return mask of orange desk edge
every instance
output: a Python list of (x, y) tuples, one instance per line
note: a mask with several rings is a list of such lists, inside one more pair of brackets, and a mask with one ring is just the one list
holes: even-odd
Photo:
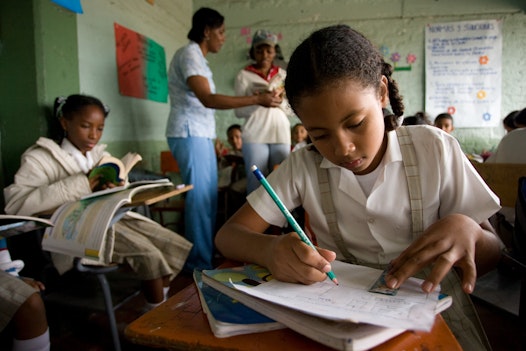
[[(327, 351), (332, 349), (295, 332), (289, 328), (280, 330), (242, 335), (225, 338), (216, 338), (211, 331), (205, 314), (203, 313), (195, 284), (191, 284), (173, 296), (160, 306), (138, 318), (127, 326), (125, 330), (125, 335), (127, 339), (136, 344), (173, 350), (282, 350), (286, 344), (286, 349), (308, 351)], [(430, 332), (421, 332), (407, 331), (384, 343), (372, 349), (374, 351), (410, 350), (446, 350), (450, 351), (463, 350), (441, 316), (437, 315), (433, 328)]]

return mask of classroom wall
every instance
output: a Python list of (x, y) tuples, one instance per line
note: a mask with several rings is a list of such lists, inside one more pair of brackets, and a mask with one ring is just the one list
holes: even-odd
[[(245, 33), (248, 27), (252, 32), (260, 28), (265, 28), (282, 35), (280, 44), (287, 59), (298, 44), (313, 30), (329, 25), (340, 23), (348, 24), (362, 32), (378, 46), (387, 46), (391, 52), (399, 52), (403, 57), (412, 52), (417, 58), (410, 71), (396, 71), (393, 77), (398, 81), (406, 106), (406, 116), (424, 110), (425, 87), (424, 29), (426, 24), (481, 19), (501, 19), (503, 23), (502, 80), (502, 118), (510, 111), (526, 107), (526, 80), (517, 78), (526, 76), (526, 2), (522, 0), (359, 0), (280, 0), (258, 1), (194, 0), (194, 10), (204, 6), (214, 8), (225, 16), (227, 35), (226, 43), (218, 54), (207, 56), (213, 71), (218, 93), (233, 94), (234, 77), (241, 68), (248, 63), (246, 56), (249, 46)], [(469, 128), (457, 129), (454, 133), (466, 152), (476, 152), (494, 148), (504, 133), (504, 128)], [(218, 135), (223, 138), (228, 125), (238, 121), (232, 111), (216, 111)]]
[[(119, 157), (129, 150), (136, 150), (144, 156), (142, 167), (159, 171), (159, 152), (167, 147), (164, 135), (164, 129), (170, 104), (121, 96), (118, 91), (115, 52), (114, 21), (159, 43), (165, 50), (167, 65), (176, 48), (185, 44), (193, 13), (191, 0), (155, 0), (152, 5), (145, 0), (96, 0), (82, 1), (84, 13), (78, 15), (48, 0), (1, 0), (0, 8), (0, 187), (3, 188), (11, 183), (20, 163), (20, 155), (41, 136), (51, 136), (52, 106), (55, 97), (79, 92), (96, 96), (109, 105), (111, 109), (102, 141), (108, 144), (108, 150)], [(3, 208), (3, 196), (0, 191), (0, 204)]]
[[(51, 116), (51, 107), (54, 97), (64, 91), (78, 91), (79, 84), (78, 75), (76, 31), (76, 16), (70, 12), (47, 1), (35, 1), (1, 0), (0, 5), (0, 153), (0, 187), (4, 187), (11, 183), (14, 175), (19, 166), (21, 153), (42, 135), (46, 135)], [(3, 192), (0, 192), (0, 205), (3, 204)]]
[[(526, 80), (519, 78), (526, 76), (526, 3), (522, 0), (355, 0), (270, 0), (266, 1), (198, 0), (96, 0), (82, 1), (84, 13), (77, 15), (48, 0), (1, 0), (0, 5), (0, 173), (0, 184), (2, 188), (11, 183), (23, 151), (40, 136), (48, 134), (53, 100), (56, 96), (79, 92), (99, 96), (111, 109), (102, 141), (108, 144), (108, 150), (119, 157), (129, 150), (139, 151), (144, 157), (143, 167), (158, 170), (159, 151), (167, 148), (164, 131), (170, 104), (123, 96), (118, 93), (113, 24), (117, 23), (148, 37), (164, 47), (167, 66), (176, 49), (186, 44), (193, 11), (202, 6), (214, 7), (226, 17), (227, 41), (220, 53), (207, 55), (219, 93), (233, 94), (234, 75), (247, 63), (248, 44), (244, 29), (266, 28), (281, 34), (281, 45), (287, 59), (300, 41), (316, 28), (337, 23), (346, 23), (355, 27), (371, 38), (375, 44), (388, 46), (391, 52), (416, 53), (417, 59), (410, 71), (395, 72), (406, 102), (406, 114), (412, 114), (424, 108), (424, 26), (428, 23), (494, 18), (503, 20), (503, 75), (502, 117), (511, 110), (526, 107)], [(504, 132), (501, 127), (457, 129), (455, 134), (466, 151), (477, 151), (494, 147)], [(229, 111), (217, 111), (217, 134), (224, 140), (228, 124), (242, 122)]]
[(136, 151), (143, 156), (142, 168), (159, 170), (160, 151), (168, 149), (164, 134), (170, 104), (120, 95), (118, 87), (115, 44), (114, 23), (118, 24), (145, 36), (164, 47), (167, 68), (172, 56), (177, 48), (187, 43), (186, 35), (191, 25), (192, 10), (192, 0), (156, 0), (151, 4), (145, 0), (91, 0), (82, 2), (84, 14), (77, 16), (78, 31), (80, 91), (98, 96), (110, 107), (111, 111), (106, 122), (102, 142), (107, 143), (109, 151), (118, 156), (122, 156), (128, 151)]

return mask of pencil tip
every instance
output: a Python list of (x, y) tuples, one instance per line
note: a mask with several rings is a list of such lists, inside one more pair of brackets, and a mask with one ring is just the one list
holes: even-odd
[(339, 283), (336, 277), (335, 279), (334, 277), (333, 282), (337, 285), (339, 285)]

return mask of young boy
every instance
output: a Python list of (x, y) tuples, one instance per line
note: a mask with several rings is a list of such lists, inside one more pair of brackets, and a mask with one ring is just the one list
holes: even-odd
[(434, 126), (439, 128), (446, 132), (446, 133), (450, 134), (454, 129), (453, 116), (448, 113), (442, 113), (438, 115), (437, 116), (434, 121)]

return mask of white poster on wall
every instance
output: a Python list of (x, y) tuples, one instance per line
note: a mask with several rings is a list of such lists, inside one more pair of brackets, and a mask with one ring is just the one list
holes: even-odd
[(502, 22), (498, 20), (477, 20), (450, 23), (428, 24), (425, 31), (426, 103), (425, 109), (433, 118), (442, 113), (447, 112), (453, 116), (455, 127), (492, 127), (500, 125), (501, 89)]

